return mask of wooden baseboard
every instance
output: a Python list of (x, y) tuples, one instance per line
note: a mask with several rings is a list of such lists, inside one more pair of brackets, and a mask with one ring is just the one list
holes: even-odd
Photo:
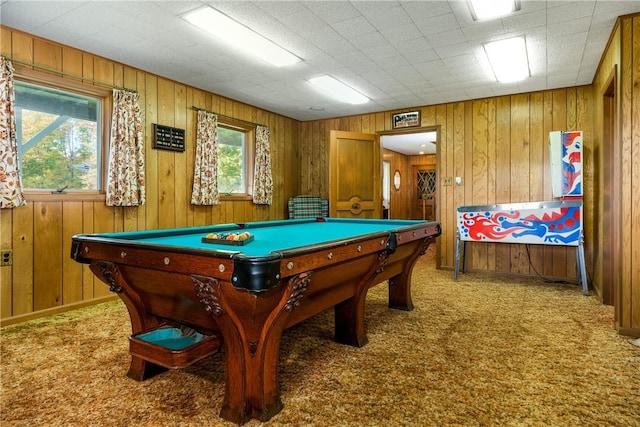
[(8, 318), (0, 319), (0, 327), (3, 327), (28, 321), (48, 316), (62, 313), (98, 304), (115, 300), (118, 298), (117, 295), (106, 295), (108, 296), (93, 299), (88, 301), (84, 301), (51, 308)]
[(616, 329), (619, 334), (619, 335), (626, 336), (634, 338), (640, 338), (640, 328), (633, 328), (621, 327), (619, 323), (617, 321), (616, 323)]

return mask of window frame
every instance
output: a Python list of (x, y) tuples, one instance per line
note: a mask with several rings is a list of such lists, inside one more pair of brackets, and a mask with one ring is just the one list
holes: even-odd
[(112, 89), (83, 83), (77, 80), (72, 80), (53, 74), (34, 70), (30, 68), (15, 64), (14, 81), (33, 84), (93, 97), (100, 98), (101, 102), (101, 131), (99, 135), (100, 165), (100, 188), (93, 190), (66, 190), (62, 193), (58, 193), (52, 190), (32, 189), (23, 188), (24, 198), (30, 201), (73, 200), (106, 200), (106, 183), (107, 175), (109, 139), (111, 128), (111, 114), (113, 102)]
[(247, 122), (227, 117), (218, 116), (218, 127), (222, 127), (233, 130), (239, 131), (245, 133), (245, 148), (244, 159), (246, 171), (245, 172), (245, 193), (219, 193), (220, 201), (249, 201), (253, 200), (253, 192), (255, 161), (256, 126)]

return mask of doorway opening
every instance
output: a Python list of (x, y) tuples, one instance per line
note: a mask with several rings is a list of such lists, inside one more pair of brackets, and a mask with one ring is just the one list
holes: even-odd
[[(430, 126), (379, 133), (380, 144), (382, 148), (383, 172), (387, 169), (390, 176), (388, 186), (390, 191), (386, 194), (384, 185), (381, 192), (388, 195), (388, 217), (394, 219), (438, 220), (439, 216), (438, 209), (440, 205), (439, 196), (439, 167), (438, 163), (440, 132), (440, 126)], [(436, 268), (440, 268), (442, 239), (437, 239), (429, 247), (426, 259), (429, 264), (434, 263)], [(395, 176), (398, 177), (396, 186)]]
[(383, 219), (389, 219), (389, 204), (391, 192), (391, 169), (390, 162), (385, 160), (383, 163), (383, 178), (382, 182), (383, 186), (382, 192), (383, 204)]
[[(383, 151), (383, 171), (388, 166), (390, 173), (397, 170), (402, 178), (402, 185), (396, 189), (392, 187), (387, 200), (389, 217), (395, 219), (408, 219), (435, 220), (437, 216), (438, 197), (437, 146), (439, 131), (438, 127), (425, 127), (390, 133), (384, 133), (380, 135), (380, 140)], [(386, 189), (383, 185), (382, 193), (385, 194)]]

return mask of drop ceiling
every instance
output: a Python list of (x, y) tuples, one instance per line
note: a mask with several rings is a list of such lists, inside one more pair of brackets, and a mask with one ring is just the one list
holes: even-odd
[[(590, 84), (617, 17), (640, 11), (640, 1), (521, 1), (521, 10), (510, 16), (490, 21), (473, 21), (465, 1), (54, 1), (1, 0), (0, 22), (4, 25), (83, 50), (171, 79), (302, 121), (416, 107), (486, 97)], [(205, 5), (210, 5), (301, 57), (303, 61), (288, 67), (276, 68), (261, 60), (249, 57), (187, 23), (181, 15)], [(531, 77), (519, 83), (503, 84), (496, 82), (488, 67), (481, 43), (516, 36), (526, 36)], [(327, 73), (350, 85), (373, 100), (361, 105), (344, 104), (330, 99), (309, 84), (307, 80)]]

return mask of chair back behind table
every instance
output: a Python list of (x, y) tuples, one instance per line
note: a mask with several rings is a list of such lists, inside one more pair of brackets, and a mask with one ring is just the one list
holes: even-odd
[(329, 203), (328, 199), (313, 195), (299, 195), (289, 199), (288, 204), (289, 217), (290, 219), (327, 217), (329, 216)]

